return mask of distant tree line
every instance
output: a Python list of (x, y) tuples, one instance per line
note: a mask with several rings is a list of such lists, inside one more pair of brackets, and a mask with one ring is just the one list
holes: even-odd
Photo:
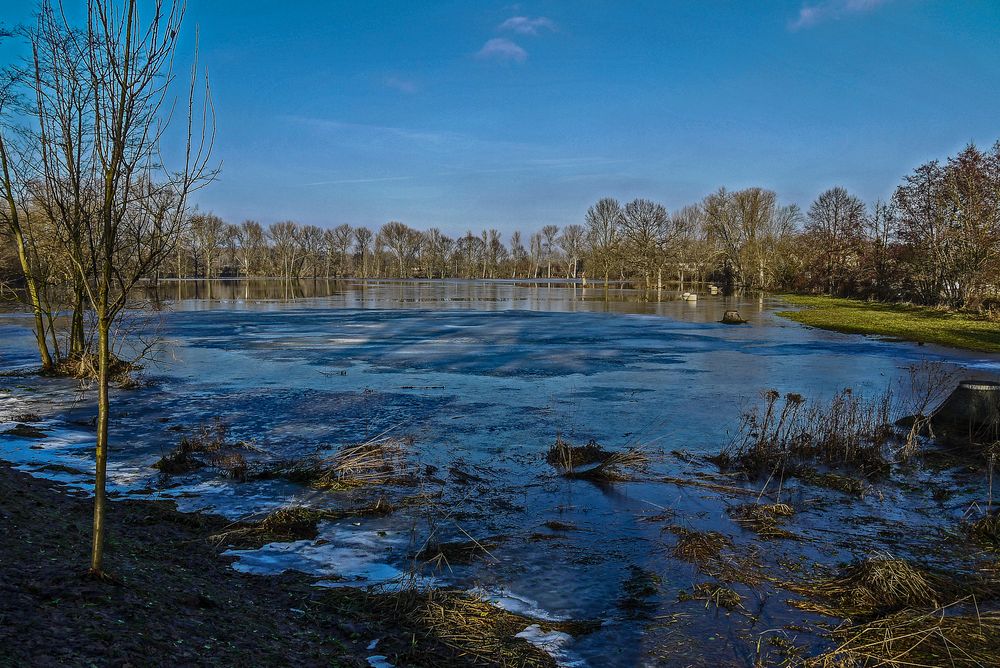
[(976, 308), (994, 303), (1000, 266), (1000, 142), (986, 153), (972, 145), (943, 163), (932, 161), (908, 174), (888, 202), (878, 201), (869, 206), (840, 186), (825, 191), (804, 211), (794, 204), (781, 204), (775, 192), (761, 188), (714, 192), (697, 203), (670, 212), (661, 204), (644, 198), (622, 203), (612, 198), (603, 198), (590, 207), (580, 225), (546, 225), (528, 235), (517, 230), (505, 239), (495, 228), (453, 238), (436, 229), (418, 230), (393, 220), (376, 229), (345, 224), (329, 229), (283, 221), (264, 226), (252, 220), (232, 225), (207, 212), (190, 215), (174, 244), (171, 263), (161, 269), (164, 275), (189, 277), (270, 276), (299, 279), (344, 277), (508, 279), (543, 278), (585, 278), (593, 282), (625, 281), (646, 289), (661, 289), (669, 281), (710, 281), (741, 290), (783, 290)]

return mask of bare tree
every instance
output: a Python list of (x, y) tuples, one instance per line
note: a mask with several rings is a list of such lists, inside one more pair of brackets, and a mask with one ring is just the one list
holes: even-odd
[(547, 277), (552, 279), (552, 266), (553, 262), (556, 258), (556, 241), (559, 230), (558, 226), (550, 224), (543, 227), (541, 231), (542, 245), (542, 251), (547, 264)]
[(611, 271), (617, 265), (621, 251), (623, 220), (623, 212), (620, 203), (615, 198), (603, 198), (588, 209), (585, 220), (587, 238), (595, 264), (603, 274), (605, 286), (607, 285)]
[(91, 97), (82, 120), (90, 135), (86, 150), (93, 152), (95, 198), (93, 215), (87, 219), (81, 249), (70, 244), (67, 250), (86, 290), (96, 323), (98, 395), (94, 527), (90, 571), (98, 576), (103, 573), (107, 463), (110, 410), (109, 390), (113, 363), (111, 332), (128, 303), (130, 293), (136, 283), (162, 263), (172, 249), (172, 242), (186, 215), (188, 193), (214, 176), (208, 165), (214, 128), (206, 81), (203, 107), (195, 111), (199, 79), (194, 65), (186, 99), (187, 121), (180, 166), (170, 171), (162, 165), (160, 146), (169, 118), (163, 109), (174, 78), (171, 68), (183, 15), (182, 2), (154, 1), (142, 16), (135, 0), (127, 0), (120, 9), (109, 0), (89, 0), (86, 27), (79, 33), (65, 25), (70, 59), (79, 61), (88, 80)]
[[(217, 274), (214, 270), (223, 246), (226, 229), (226, 225), (222, 219), (210, 213), (196, 213), (190, 216), (189, 223), (194, 252), (204, 260), (203, 277), (210, 279)], [(196, 273), (198, 268), (196, 263), (195, 269)]]
[(371, 230), (365, 227), (359, 227), (354, 230), (355, 244), (356, 252), (360, 255), (362, 268), (361, 277), (368, 278), (369, 263), (372, 252), (373, 234)]
[(242, 275), (246, 277), (255, 275), (261, 271), (266, 247), (266, 239), (264, 230), (258, 222), (251, 220), (245, 220), (236, 228), (237, 242), (237, 259)]
[(810, 238), (810, 246), (817, 256), (820, 268), (819, 281), (824, 284), (828, 294), (840, 294), (844, 292), (849, 276), (855, 273), (857, 259), (866, 213), (864, 203), (841, 187), (835, 187), (820, 194), (809, 209), (806, 230)]
[(558, 240), (559, 245), (567, 259), (567, 277), (577, 278), (578, 264), (581, 257), (584, 251), (585, 235), (583, 226), (572, 224), (564, 228)]
[(28, 157), (13, 152), (7, 132), (12, 126), (6, 118), (15, 99), (14, 87), (17, 81), (9, 78), (0, 89), (0, 179), (0, 186), (5, 205), (0, 218), (13, 239), (19, 264), (27, 291), (28, 300), (34, 319), (34, 331), (43, 371), (49, 371), (55, 366), (46, 339), (46, 329), (39, 288), (24, 228), (27, 211), (26, 203), (30, 196), (27, 185)]
[(271, 224), (268, 228), (268, 236), (271, 240), (275, 264), (282, 278), (287, 282), (299, 276), (301, 270), (302, 248), (299, 225), (292, 221), (282, 221)]
[(668, 221), (667, 211), (663, 205), (644, 199), (635, 199), (625, 206), (623, 220), (623, 235), (626, 251), (644, 278), (644, 284), (647, 289), (651, 286), (652, 271), (659, 268), (662, 242)]

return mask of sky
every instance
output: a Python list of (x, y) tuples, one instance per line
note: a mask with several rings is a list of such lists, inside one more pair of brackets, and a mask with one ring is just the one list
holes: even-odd
[[(903, 176), (924, 161), (949, 156), (971, 141), (987, 148), (1000, 138), (1000, 1), (991, 0), (883, 0), (637, 1), (613, 0), (509, 2), (391, 0), (307, 2), (189, 0), (177, 71), (189, 66), (197, 27), (201, 65), (208, 68), (217, 118), (215, 157), (223, 166), (218, 180), (195, 196), (198, 206), (232, 222), (289, 220), (328, 227), (343, 223), (376, 227), (391, 219), (452, 234), (492, 227), (506, 232), (582, 222), (587, 207), (603, 196), (652, 198), (675, 210), (717, 189), (761, 186), (777, 191), (782, 202), (807, 206), (824, 189), (840, 184), (869, 202), (889, 195)], [(0, 0), (1, 16), (8, 25), (30, 18), (33, 2)], [(9, 60), (14, 47), (6, 44), (0, 54)]]

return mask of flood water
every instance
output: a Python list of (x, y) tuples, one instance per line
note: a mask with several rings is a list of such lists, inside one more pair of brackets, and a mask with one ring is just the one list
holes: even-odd
[[(946, 360), (971, 376), (996, 379), (1000, 357), (814, 330), (776, 316), (780, 299), (700, 295), (698, 302), (681, 301), (674, 288), (650, 299), (634, 291), (564, 284), (459, 281), (303, 282), (292, 290), (278, 282), (191, 281), (160, 285), (161, 310), (146, 316), (164, 342), (158, 363), (146, 365), (147, 387), (115, 393), (110, 476), (116, 492), (144, 498), (173, 498), (183, 510), (205, 509), (237, 518), (294, 502), (334, 507), (353, 504), (358, 493), (323, 493), (278, 481), (235, 482), (207, 469), (165, 480), (150, 466), (178, 443), (176, 428), (223, 420), (234, 438), (251, 441), (262, 460), (302, 458), (384, 433), (413, 437), (413, 459), (425, 474), (418, 488), (380, 490), (396, 497), (441, 493), (435, 504), (402, 508), (390, 516), (323, 523), (319, 538), (240, 552), (233, 567), (264, 575), (291, 568), (318, 576), (323, 586), (390, 583), (416, 569), (425, 582), (475, 589), (501, 605), (539, 617), (601, 620), (601, 628), (562, 647), (562, 663), (597, 666), (750, 664), (760, 640), (779, 634), (819, 648), (823, 641), (782, 627), (821, 620), (786, 605), (794, 595), (771, 584), (735, 585), (745, 608), (730, 613), (680, 595), (710, 578), (670, 554), (676, 538), (668, 526), (720, 531), (762, 566), (779, 570), (794, 562), (834, 564), (878, 550), (917, 555), (948, 538), (939, 530), (960, 520), (969, 498), (934, 499), (934, 485), (952, 484), (973, 494), (978, 479), (952, 479), (953, 473), (913, 471), (911, 484), (885, 483), (845, 505), (836, 492), (792, 485), (786, 493), (799, 511), (788, 526), (805, 540), (761, 542), (730, 519), (726, 509), (745, 498), (661, 480), (667, 477), (719, 480), (718, 471), (698, 457), (716, 453), (729, 441), (742, 413), (767, 388), (825, 398), (845, 387), (874, 394), (905, 377), (906, 367), (924, 360)], [(66, 380), (0, 376), (0, 432), (15, 413), (37, 412), (48, 439), (0, 438), (0, 456), (30, 471), (87, 488), (93, 466), (93, 394)], [(639, 444), (656, 454), (652, 468), (638, 481), (602, 485), (559, 477), (543, 458), (557, 435), (576, 444), (594, 439), (611, 450)], [(437, 541), (495, 539), (496, 546), (471, 564), (415, 568), (413, 555), (431, 534)], [(0, 315), (0, 370), (34, 365), (27, 315)], [(630, 577), (652, 573), (655, 591), (641, 611), (624, 603)], [(731, 327), (718, 322), (728, 308), (737, 308), (750, 324)], [(545, 526), (553, 520), (575, 526), (567, 531)]]

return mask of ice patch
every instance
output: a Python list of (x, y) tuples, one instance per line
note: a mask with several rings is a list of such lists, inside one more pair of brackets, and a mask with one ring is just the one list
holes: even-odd
[(573, 637), (566, 633), (557, 631), (543, 632), (538, 624), (534, 624), (514, 636), (521, 638), (550, 655), (559, 666), (576, 668), (588, 665), (583, 659), (575, 658), (565, 649), (568, 644), (572, 643)]
[(566, 621), (567, 617), (554, 614), (544, 609), (534, 600), (514, 593), (507, 589), (485, 590), (477, 587), (470, 592), (485, 601), (510, 612), (545, 621)]
[(366, 658), (371, 668), (394, 668), (394, 665), (388, 662), (386, 656), (382, 655), (374, 655)]
[(406, 542), (402, 539), (380, 535), (375, 531), (348, 530), (338, 527), (321, 535), (322, 540), (304, 540), (286, 543), (272, 543), (255, 550), (228, 550), (223, 554), (236, 557), (233, 568), (241, 572), (257, 574), (277, 574), (291, 570), (322, 577), (333, 577), (338, 579), (316, 583), (321, 586), (333, 587), (340, 586), (372, 585), (404, 580), (409, 574), (386, 562), (385, 557), (394, 546)]

